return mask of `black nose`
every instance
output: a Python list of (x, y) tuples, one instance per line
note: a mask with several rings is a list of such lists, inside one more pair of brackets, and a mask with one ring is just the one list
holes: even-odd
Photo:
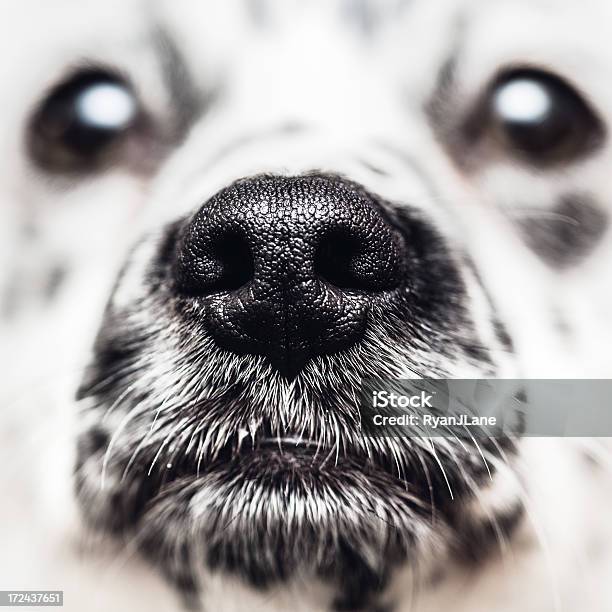
[(265, 356), (285, 377), (292, 378), (312, 358), (346, 349), (359, 341), (364, 334), (369, 309), (378, 297), (398, 287), (402, 276), (403, 260), (403, 237), (385, 220), (380, 204), (362, 188), (336, 177), (317, 175), (296, 177), (265, 176), (242, 180), (219, 192), (199, 210), (184, 229), (177, 245), (175, 272), (178, 290), (201, 301), (205, 325), (219, 346), (239, 354), (246, 353)]

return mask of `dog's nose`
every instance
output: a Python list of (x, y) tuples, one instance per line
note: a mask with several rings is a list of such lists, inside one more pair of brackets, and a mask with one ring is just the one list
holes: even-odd
[(213, 196), (185, 226), (178, 241), (174, 271), (178, 291), (194, 299), (199, 307), (190, 310), (200, 314), (209, 332), (219, 346), (235, 353), (265, 356), (282, 375), (292, 379), (310, 359), (350, 348), (363, 337), (370, 307), (380, 296), (399, 287), (403, 272), (403, 237), (386, 219), (379, 203), (361, 187), (340, 178), (322, 175), (295, 177), (264, 176), (241, 180)]

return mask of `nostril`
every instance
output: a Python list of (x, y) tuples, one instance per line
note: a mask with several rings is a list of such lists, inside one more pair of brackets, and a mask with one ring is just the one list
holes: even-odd
[(199, 248), (203, 243), (198, 243), (196, 249), (182, 248), (178, 260), (178, 279), (180, 288), (187, 294), (204, 297), (216, 293), (237, 290), (253, 280), (254, 274), (253, 254), (246, 238), (239, 233), (227, 231), (217, 235), (204, 244), (204, 248)]
[(330, 231), (320, 241), (314, 257), (314, 272), (316, 276), (341, 289), (350, 290), (361, 290), (369, 288), (364, 286), (363, 279), (356, 275), (355, 264), (360, 252), (359, 240), (348, 232)]
[(241, 235), (228, 233), (212, 243), (211, 255), (218, 261), (220, 268), (219, 278), (209, 289), (209, 293), (220, 291), (230, 291), (238, 289), (252, 280), (254, 276), (254, 265), (252, 252), (246, 240)]
[(359, 229), (336, 228), (329, 231), (320, 239), (314, 258), (314, 272), (317, 277), (338, 288), (347, 291), (376, 292), (395, 289), (399, 282), (398, 245), (390, 232), (379, 228), (369, 236), (362, 236)]

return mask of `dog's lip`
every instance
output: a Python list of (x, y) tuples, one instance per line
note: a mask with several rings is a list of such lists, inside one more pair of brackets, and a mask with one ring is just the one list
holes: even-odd
[(294, 448), (298, 450), (302, 449), (307, 450), (318, 449), (322, 449), (324, 445), (315, 439), (294, 431), (278, 432), (272, 432), (269, 428), (254, 435), (250, 434), (248, 429), (240, 427), (237, 432), (237, 442), (234, 447), (239, 453), (247, 453), (258, 450), (267, 450), (272, 449), (281, 450)]
[(319, 442), (312, 439), (289, 435), (287, 436), (263, 437), (255, 439), (254, 441), (245, 441), (237, 446), (232, 454), (233, 459), (246, 457), (255, 453), (292, 454), (307, 454), (315, 456), (325, 451), (325, 447)]
[(285, 454), (308, 455), (315, 457), (319, 454), (326, 451), (327, 447), (317, 440), (292, 433), (275, 435), (268, 434), (251, 436), (242, 428), (234, 440), (229, 440), (220, 448), (212, 452), (210, 457), (211, 463), (218, 466), (229, 465), (237, 461), (248, 459), (254, 455), (273, 454), (281, 455)]
[(258, 482), (263, 486), (276, 485), (284, 479), (290, 482), (298, 475), (308, 478), (318, 478), (321, 474), (341, 476), (358, 471), (361, 475), (372, 474), (383, 475), (393, 483), (399, 478), (405, 483), (407, 474), (401, 475), (397, 473), (397, 459), (373, 453), (369, 454), (356, 447), (344, 446), (341, 442), (332, 444), (320, 438), (304, 436), (293, 432), (281, 432), (274, 434), (269, 431), (245, 434), (245, 430), (240, 427), (234, 440), (229, 440), (205, 459), (200, 455), (185, 457), (184, 461), (173, 465), (171, 472), (166, 471), (164, 475), (166, 482), (182, 477), (203, 477), (207, 474), (223, 474), (227, 477), (237, 477)]
[(243, 440), (239, 445), (228, 445), (218, 454), (210, 465), (211, 471), (222, 472), (228, 471), (232, 473), (238, 469), (244, 477), (254, 480), (272, 478), (276, 483), (283, 473), (292, 477), (297, 473), (308, 474), (317, 474), (322, 470), (326, 472), (338, 470), (360, 470), (387, 471), (380, 465), (357, 453), (339, 453), (336, 446), (331, 447), (319, 440), (292, 435), (279, 436), (264, 436), (247, 441)]
[(282, 436), (280, 437), (265, 437), (260, 440), (256, 446), (263, 447), (268, 447), (275, 446), (281, 448), (284, 446), (289, 446), (305, 448), (310, 448), (321, 447), (315, 440), (294, 436)]

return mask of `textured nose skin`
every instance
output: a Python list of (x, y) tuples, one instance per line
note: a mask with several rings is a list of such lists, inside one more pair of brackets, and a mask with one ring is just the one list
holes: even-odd
[(202, 302), (206, 326), (219, 346), (239, 354), (246, 353), (265, 356), (282, 375), (291, 378), (312, 358), (346, 349), (359, 341), (364, 333), (369, 307), (377, 295), (395, 289), (401, 281), (403, 262), (403, 238), (385, 219), (379, 205), (362, 188), (336, 177), (318, 175), (297, 177), (265, 176), (242, 180), (219, 192), (200, 209), (185, 227), (178, 241), (175, 264), (175, 275), (179, 291), (198, 298)]

